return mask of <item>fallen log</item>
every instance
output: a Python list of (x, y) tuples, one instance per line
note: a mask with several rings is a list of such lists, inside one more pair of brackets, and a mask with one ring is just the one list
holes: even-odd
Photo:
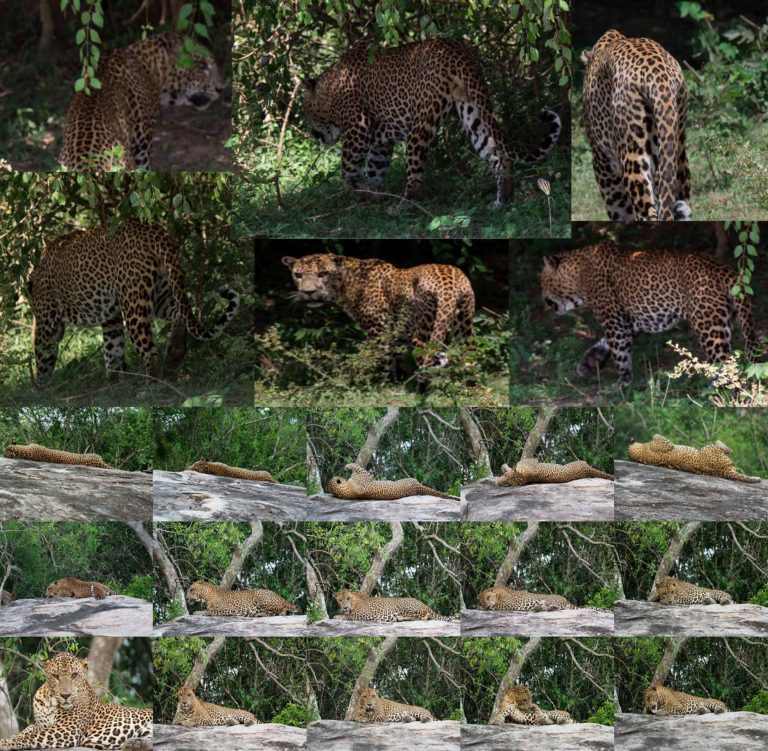
[(532, 726), (509, 724), (502, 725), (461, 725), (461, 748), (476, 751), (508, 751), (512, 749), (525, 749), (525, 751), (614, 751), (614, 733), (612, 727), (593, 723), (581, 723), (566, 725)]
[(403, 749), (419, 749), (419, 751), (459, 751), (461, 743), (461, 734), (459, 722), (449, 721), (394, 723), (361, 723), (332, 720), (321, 720), (309, 724), (307, 731), (308, 747), (314, 751), (356, 751), (361, 748), (367, 751), (403, 751)]
[(768, 480), (754, 484), (695, 474), (627, 461), (616, 461), (615, 515), (617, 520), (675, 520), (750, 521), (768, 519)]
[(388, 521), (458, 521), (461, 517), (461, 502), (457, 500), (443, 499), (432, 496), (410, 496), (402, 499), (381, 501), (377, 500), (353, 501), (337, 499), (329, 494), (322, 493), (310, 496), (307, 503), (306, 521), (376, 521), (384, 519)]
[(199, 751), (203, 749), (210, 751), (287, 751), (306, 748), (307, 731), (301, 728), (274, 723), (265, 723), (248, 726), (241, 725), (218, 727), (187, 727), (159, 724), (153, 725), (154, 747), (155, 751)]
[(248, 637), (277, 636), (308, 636), (306, 615), (263, 617), (252, 618), (229, 616), (225, 617), (196, 615), (195, 614), (180, 617), (168, 622), (157, 625), (154, 629), (152, 636), (225, 636)]
[(146, 473), (82, 466), (0, 458), (0, 520), (69, 521), (150, 521), (152, 517), (152, 477)]
[(510, 487), (498, 486), (495, 478), (486, 478), (462, 487), (462, 499), (465, 503), (463, 519), (467, 521), (509, 521), (534, 519), (548, 521), (613, 521), (613, 482), (605, 479), (591, 478), (556, 484), (538, 484)]
[(304, 520), (306, 515), (307, 497), (305, 487), (263, 482), (203, 474), (191, 471), (171, 472), (157, 470), (153, 473), (154, 517), (156, 521), (247, 520), (281, 521)]
[(467, 610), (461, 611), (461, 636), (601, 636), (614, 635), (614, 614), (608, 611), (584, 609), (566, 610), (534, 613), (530, 612), (514, 612)]
[(461, 636), (460, 621), (423, 620), (394, 622), (373, 622), (339, 619), (329, 619), (315, 622), (309, 625), (307, 634), (311, 636), (385, 636), (426, 637)]

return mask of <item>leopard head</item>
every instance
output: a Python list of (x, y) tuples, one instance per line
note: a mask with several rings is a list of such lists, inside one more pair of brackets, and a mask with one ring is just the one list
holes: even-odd
[(192, 67), (188, 68), (183, 67), (176, 63), (169, 74), (165, 82), (161, 96), (161, 105), (190, 105), (199, 110), (205, 110), (214, 101), (218, 99), (225, 85), (215, 61), (211, 56), (192, 55)]
[(365, 688), (360, 692), (359, 699), (359, 703), (365, 713), (374, 713), (380, 700), (379, 692), (374, 688), (369, 686)]
[(66, 579), (60, 579), (49, 584), (46, 589), (45, 593), (45, 597), (48, 598), (52, 597), (63, 596), (63, 588), (66, 583)]
[(496, 607), (498, 599), (497, 592), (493, 589), (489, 589), (480, 593), (478, 600), (479, 608), (485, 610), (492, 610)]
[(302, 80), (304, 109), (313, 136), (329, 146), (334, 144), (339, 140), (341, 131), (334, 119), (334, 100), (321, 78)]
[(556, 255), (549, 257), (545, 257), (541, 274), (541, 282), (542, 298), (545, 304), (557, 314), (562, 315), (584, 304), (584, 300), (580, 287), (580, 276), (577, 262), (569, 259), (567, 255)]
[(191, 584), (188, 589), (186, 595), (188, 601), (195, 602), (207, 602), (208, 589), (210, 586), (207, 582), (197, 581)]
[(518, 684), (513, 686), (505, 692), (504, 703), (514, 705), (522, 712), (527, 712), (531, 710), (533, 706), (531, 693), (527, 685), (522, 684)]
[(5, 458), (12, 458), (10, 459), (18, 458), (18, 446), (14, 444), (10, 444), (6, 449), (4, 454)]
[(61, 652), (43, 663), (43, 668), (52, 703), (62, 710), (70, 710), (77, 704), (87, 700), (93, 694), (86, 679), (87, 659), (80, 659), (67, 652)]
[(176, 691), (179, 703), (180, 710), (184, 712), (191, 712), (194, 708), (197, 701), (194, 691), (191, 687), (185, 686), (181, 686)]
[(334, 597), (340, 609), (343, 613), (347, 613), (351, 611), (355, 604), (365, 597), (359, 592), (355, 592), (348, 589), (344, 589), (335, 593)]
[(311, 308), (315, 308), (338, 299), (342, 281), (339, 257), (329, 254), (314, 254), (297, 259), (289, 256), (282, 257), (282, 263), (290, 269), (297, 290), (293, 295), (293, 300), (302, 303)]
[(644, 694), (644, 707), (646, 712), (652, 714), (656, 714), (659, 710), (663, 709), (666, 703), (667, 688), (656, 684), (652, 684), (645, 689)]

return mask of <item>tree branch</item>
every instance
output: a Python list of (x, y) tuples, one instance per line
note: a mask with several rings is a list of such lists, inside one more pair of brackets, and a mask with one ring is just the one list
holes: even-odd
[(514, 538), (510, 541), (505, 558), (497, 572), (494, 582), (496, 586), (502, 586), (507, 584), (513, 571), (517, 565), (523, 550), (527, 544), (535, 538), (538, 532), (539, 526), (539, 522), (535, 521), (527, 522), (527, 527), (519, 538)]
[(356, 457), (355, 463), (362, 467), (366, 468), (369, 464), (377, 448), (382, 437), (397, 419), (399, 415), (399, 407), (389, 407), (386, 412), (379, 421), (371, 425), (366, 438)]
[(389, 524), (392, 534), (391, 540), (385, 545), (383, 549), (376, 552), (371, 565), (361, 583), (360, 590), (363, 594), (369, 595), (375, 586), (384, 568), (390, 559), (403, 543), (404, 535), (401, 522), (390, 522)]
[(651, 590), (646, 601), (653, 601), (656, 594), (656, 585), (661, 578), (668, 575), (674, 564), (679, 556), (683, 546), (687, 541), (698, 529), (701, 525), (701, 522), (689, 522), (675, 532), (668, 548), (664, 554), (658, 567)]

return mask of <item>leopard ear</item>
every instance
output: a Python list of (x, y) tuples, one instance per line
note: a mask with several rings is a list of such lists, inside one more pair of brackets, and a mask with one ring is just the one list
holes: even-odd
[(314, 93), (316, 89), (317, 82), (317, 78), (299, 78), (303, 90), (309, 93)]
[(543, 266), (544, 270), (550, 271), (554, 271), (559, 267), (560, 261), (560, 256), (545, 256), (543, 259)]
[(79, 661), (84, 669), (87, 669), (88, 663), (88, 658), (81, 658)]
[(288, 256), (284, 256), (281, 260), (282, 263), (290, 269), (291, 269), (298, 259)]

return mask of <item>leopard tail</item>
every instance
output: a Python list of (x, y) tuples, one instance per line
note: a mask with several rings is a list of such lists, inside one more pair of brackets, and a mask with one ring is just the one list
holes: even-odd
[(418, 492), (413, 494), (434, 496), (435, 497), (452, 500), (460, 500), (459, 497), (444, 493), (440, 491), (435, 490), (419, 483), (417, 483), (417, 488), (416, 488)]

